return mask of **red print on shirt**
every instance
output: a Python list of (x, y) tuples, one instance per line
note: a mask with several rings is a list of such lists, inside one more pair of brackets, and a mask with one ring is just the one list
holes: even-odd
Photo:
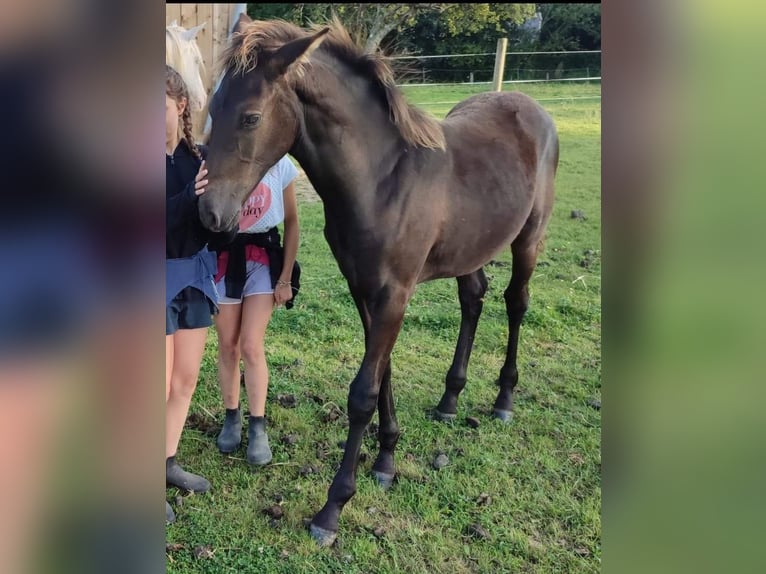
[(265, 184), (261, 182), (255, 188), (243, 206), (240, 217), (239, 226), (240, 231), (245, 231), (260, 220), (270, 207), (272, 199), (272, 193), (270, 188)]

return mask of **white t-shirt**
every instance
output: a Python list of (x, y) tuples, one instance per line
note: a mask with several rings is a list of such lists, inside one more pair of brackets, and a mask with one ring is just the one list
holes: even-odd
[(283, 191), (298, 176), (298, 171), (288, 156), (284, 156), (268, 171), (264, 177), (253, 190), (243, 206), (239, 217), (239, 231), (247, 233), (260, 233), (265, 232), (283, 222), (285, 217)]

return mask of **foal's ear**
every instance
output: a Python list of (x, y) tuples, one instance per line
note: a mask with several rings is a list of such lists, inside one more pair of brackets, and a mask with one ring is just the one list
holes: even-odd
[(233, 27), (232, 34), (239, 33), (243, 32), (247, 24), (251, 23), (252, 19), (244, 12), (241, 12), (239, 16), (237, 21)]
[(293, 64), (307, 62), (313, 51), (317, 49), (331, 28), (325, 28), (312, 36), (289, 42), (285, 44), (276, 51), (271, 58), (270, 65), (272, 69), (277, 76), (281, 76), (287, 72)]

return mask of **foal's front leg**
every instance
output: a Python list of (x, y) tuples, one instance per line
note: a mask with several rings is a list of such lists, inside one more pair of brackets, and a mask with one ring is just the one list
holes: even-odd
[(341, 465), (329, 489), (326, 504), (312, 520), (311, 535), (322, 546), (331, 546), (337, 535), (339, 518), (344, 506), (355, 493), (358, 461), (363, 434), (375, 410), (382, 380), (390, 359), (390, 354), (400, 330), (409, 293), (408, 289), (387, 286), (380, 289), (371, 297), (364, 297), (371, 321), (364, 358), (358, 374), (351, 383), (348, 402), (349, 432)]

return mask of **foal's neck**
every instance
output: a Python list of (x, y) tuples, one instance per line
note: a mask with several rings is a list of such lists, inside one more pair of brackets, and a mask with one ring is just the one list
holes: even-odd
[(308, 82), (326, 87), (327, 92), (318, 97), (310, 95), (307, 90), (299, 94), (304, 111), (300, 128), (301, 134), (291, 152), (301, 164), (319, 195), (330, 209), (337, 205), (360, 212), (372, 205), (369, 197), (375, 193), (381, 178), (392, 172), (407, 146), (397, 129), (391, 122), (388, 107), (374, 92), (368, 80), (353, 74), (343, 77), (315, 71), (322, 77), (307, 78)]

